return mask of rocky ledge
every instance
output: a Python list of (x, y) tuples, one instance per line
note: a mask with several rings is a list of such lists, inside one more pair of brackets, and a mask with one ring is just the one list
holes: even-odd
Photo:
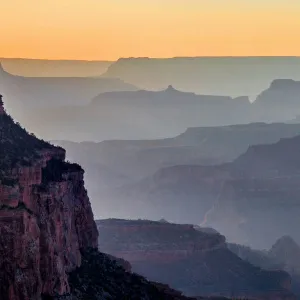
[(154, 281), (163, 282), (189, 296), (203, 295), (207, 297), (212, 296), (257, 299), (296, 299), (290, 291), (291, 285), (291, 277), (285, 271), (266, 271), (251, 264), (241, 259), (228, 249), (223, 236), (211, 230), (186, 224), (174, 224), (162, 221), (108, 219), (96, 221), (98, 229), (102, 233), (99, 237), (99, 246), (103, 252), (129, 261), (132, 267), (132, 271), (136, 272)]

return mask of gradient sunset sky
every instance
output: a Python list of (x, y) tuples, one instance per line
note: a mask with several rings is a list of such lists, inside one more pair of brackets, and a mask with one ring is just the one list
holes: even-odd
[(126, 0), (1, 0), (0, 31), (0, 57), (16, 57), (62, 59), (115, 60), (121, 57), (143, 56), (154, 57), (195, 56), (290, 56), (300, 56), (300, 0)]

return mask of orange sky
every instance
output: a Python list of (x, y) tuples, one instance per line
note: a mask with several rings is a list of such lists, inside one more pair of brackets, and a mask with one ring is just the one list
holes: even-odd
[(270, 55), (300, 55), (300, 0), (126, 0), (0, 0), (1, 4), (0, 27), (0, 57), (18, 57), (60, 59), (114, 60), (120, 57), (138, 56), (161, 57), (184, 56), (219, 56)]

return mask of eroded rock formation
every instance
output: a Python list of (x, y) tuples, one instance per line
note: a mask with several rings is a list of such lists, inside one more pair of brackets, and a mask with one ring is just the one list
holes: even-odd
[(102, 251), (129, 261), (133, 271), (145, 276), (151, 280), (165, 283), (176, 289), (184, 292), (184, 294), (193, 296), (197, 295), (212, 296), (242, 297), (253, 299), (288, 299), (294, 299), (294, 296), (290, 293), (291, 279), (289, 275), (282, 271), (265, 271), (250, 264), (228, 250), (223, 236), (217, 233), (208, 233), (206, 229), (203, 231), (191, 225), (182, 225), (165, 222), (158, 222), (143, 220), (131, 220), (110, 219), (96, 221), (98, 229), (102, 233), (99, 237), (99, 245)]
[(20, 300), (26, 299), (31, 300), (40, 298), (41, 294), (50, 295), (62, 295), (71, 291), (68, 281), (68, 273), (81, 265), (81, 255), (80, 250), (87, 248), (97, 248), (97, 240), (98, 234), (87, 193), (84, 187), (83, 176), (83, 171), (79, 165), (65, 162), (65, 151), (61, 148), (55, 147), (30, 135), (7, 115), (3, 113), (0, 117), (1, 138), (0, 169), (0, 274), (0, 291), (1, 299)]

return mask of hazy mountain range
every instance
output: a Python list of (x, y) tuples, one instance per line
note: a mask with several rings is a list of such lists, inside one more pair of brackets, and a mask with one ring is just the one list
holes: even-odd
[[(241, 97), (219, 96), (221, 89), (210, 90), (210, 94), (199, 95), (192, 92), (185, 92), (176, 89), (172, 86), (158, 91), (147, 91), (126, 82), (130, 82), (128, 78), (123, 81), (120, 76), (103, 77), (25, 77), (12, 75), (0, 68), (0, 87), (7, 100), (5, 104), (7, 110), (15, 115), (16, 119), (37, 135), (47, 139), (58, 139), (78, 141), (90, 140), (97, 141), (109, 139), (147, 139), (162, 138), (175, 135), (189, 127), (230, 125), (254, 122), (280, 122), (295, 119), (300, 113), (297, 100), (300, 95), (300, 83), (290, 79), (280, 79), (267, 82), (269, 87), (259, 94), (255, 102), (251, 104), (247, 93)], [(282, 62), (283, 58), (265, 59), (270, 62)], [(141, 70), (148, 69), (142, 64)], [(213, 85), (220, 87), (216, 80)], [(172, 59), (169, 64), (175, 67)], [(119, 62), (109, 68), (115, 68)], [(251, 78), (247, 83), (251, 86)], [(273, 71), (273, 78), (277, 77)], [(193, 59), (185, 59), (189, 62)]]
[(89, 77), (98, 76), (106, 72), (108, 68), (113, 62), (109, 61), (97, 61), (63, 60), (54, 60), (32, 59), (10, 58), (0, 58), (0, 62), (5, 70), (14, 75), (22, 76), (27, 77)]
[[(189, 222), (206, 225), (216, 228), (231, 241), (251, 245), (258, 248), (269, 247), (273, 241), (283, 235), (289, 234), (299, 242), (300, 238), (298, 230), (300, 208), (298, 200), (300, 193), (298, 185), (299, 175), (299, 136), (283, 139), (274, 144), (251, 146), (246, 153), (240, 156), (231, 163), (222, 164), (218, 166), (201, 166), (193, 164), (180, 166), (175, 166), (162, 169), (152, 176), (141, 180), (137, 183), (124, 186), (107, 195), (104, 199), (109, 199), (109, 204), (121, 214), (129, 206), (139, 211), (138, 215), (155, 219), (163, 217), (178, 222)], [(121, 203), (116, 201), (122, 199)], [(128, 215), (132, 212), (128, 210)]]
[[(170, 87), (165, 90), (157, 92), (146, 91), (126, 92), (114, 92), (102, 93), (96, 97), (87, 105), (64, 105), (48, 108), (42, 107), (33, 109), (24, 119), (26, 126), (32, 131), (48, 139), (67, 139), (75, 141), (90, 140), (98, 141), (110, 139), (132, 139), (161, 138), (174, 135), (192, 126), (222, 125), (236, 123), (243, 123), (251, 120), (251, 106), (247, 98), (238, 99), (222, 96), (207, 96), (181, 92)], [(56, 123), (51, 122), (55, 116)], [(248, 117), (243, 112), (249, 113)], [(63, 132), (58, 128), (64, 128)]]
[[(258, 123), (254, 124), (204, 128), (192, 128), (177, 137), (159, 140), (125, 141), (106, 141), (99, 143), (88, 142), (78, 143), (59, 141), (53, 142), (67, 149), (68, 158), (83, 165), (86, 171), (86, 183), (96, 217), (114, 217), (133, 218), (137, 217), (155, 219), (166, 218), (172, 221), (184, 223), (189, 222), (200, 224), (205, 221), (205, 215), (223, 193), (223, 188), (226, 182), (239, 179), (241, 175), (235, 175), (235, 166), (243, 167), (243, 160), (236, 164), (235, 159), (248, 150), (250, 145), (272, 143), (279, 141), (283, 137), (290, 137), (297, 136), (300, 132), (300, 124), (271, 124)], [(240, 217), (233, 216), (237, 223), (231, 221), (231, 230), (222, 228), (231, 240), (244, 241), (248, 242), (244, 233), (236, 232), (239, 220), (244, 218), (242, 213)], [(262, 163), (255, 165), (250, 164), (244, 171), (250, 171), (250, 167), (263, 167)], [(234, 161), (226, 167), (211, 167), (215, 165), (227, 163)], [(211, 227), (215, 225), (214, 221), (209, 219)], [(271, 237), (273, 242), (278, 236)], [(217, 227), (223, 226), (221, 222)]]
[[(218, 126), (236, 124), (244, 124), (252, 122), (278, 122), (289, 121), (296, 118), (300, 113), (296, 100), (300, 93), (300, 83), (282, 80), (282, 88), (276, 89), (278, 81), (271, 84), (270, 88), (263, 92), (254, 103), (250, 103), (247, 97), (232, 98), (225, 96), (197, 95), (193, 93), (186, 93), (176, 90), (171, 86), (164, 90), (156, 92), (140, 90), (136, 91), (109, 92), (100, 94), (87, 104), (75, 105), (51, 102), (51, 108), (46, 102), (35, 106), (31, 103), (31, 109), (22, 110), (24, 122), (29, 129), (39, 135), (48, 139), (81, 141), (88, 140), (98, 141), (110, 139), (152, 139), (173, 136), (189, 127), (210, 126)], [(78, 98), (80, 94), (86, 93), (82, 87), (79, 94), (71, 98), (79, 104), (82, 98)], [(286, 86), (294, 85), (295, 87), (292, 92)], [(273, 101), (269, 101), (269, 94), (273, 95)], [(89, 89), (87, 93), (92, 93), (93, 89)], [(127, 86), (128, 90), (135, 87)], [(66, 89), (64, 93), (70, 93)], [(63, 132), (58, 128), (64, 128)], [(52, 122), (55, 117), (56, 123)]]
[(17, 119), (21, 121), (28, 120), (29, 114), (37, 109), (42, 108), (58, 107), (65, 105), (83, 105), (89, 103), (89, 101), (100, 93), (108, 91), (116, 91), (137, 90), (134, 86), (125, 83), (118, 79), (110, 79), (79, 77), (25, 77), (12, 75), (5, 71), (0, 64), (0, 86), (1, 92), (7, 100), (5, 104), (8, 111), (14, 114)]
[(253, 101), (259, 93), (265, 90), (274, 79), (289, 79), (300, 80), (300, 74), (299, 70), (300, 58), (296, 57), (175, 57), (166, 59), (146, 58), (122, 58), (116, 61), (85, 61), (63, 60), (21, 59), (14, 59), (0, 58), (0, 61), (5, 69), (11, 74), (28, 77), (88, 77), (101, 76), (111, 78), (117, 78), (143, 89), (150, 90), (160, 90), (171, 84), (177, 89), (188, 92), (194, 92), (198, 94), (219, 95), (226, 95), (234, 97), (248, 95)]
[(253, 100), (264, 90), (269, 86), (270, 82), (276, 79), (289, 79), (300, 80), (300, 70), (299, 72), (300, 61), (300, 57), (180, 57), (176, 58), (163, 59), (141, 58), (128, 58), (120, 59), (109, 67), (107, 72), (102, 76), (118, 78), (138, 86), (144, 89), (155, 90), (162, 89), (167, 85), (171, 84), (177, 89), (189, 92), (194, 92), (198, 94), (223, 95), (227, 95), (235, 97), (247, 95)]

